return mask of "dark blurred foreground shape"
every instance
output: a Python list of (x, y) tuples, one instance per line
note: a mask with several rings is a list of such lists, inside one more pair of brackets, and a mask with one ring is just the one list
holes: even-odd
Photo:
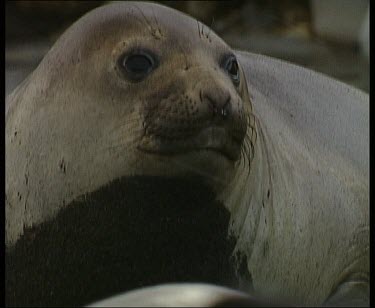
[[(157, 1), (163, 4), (187, 13), (208, 25), (230, 45), (234, 48), (263, 54), (282, 59), (316, 70), (359, 88), (367, 92), (369, 91), (369, 0), (282, 0), (278, 1), (268, 0), (237, 0), (235, 1)], [(16, 1), (6, 3), (6, 95), (35, 68), (48, 50), (67, 27), (85, 13), (98, 6), (108, 3), (110, 1)]]
[(195, 179), (184, 179), (139, 176), (122, 178), (77, 199), (60, 211), (56, 218), (32, 228), (28, 228), (12, 250), (6, 253), (6, 265), (5, 298), (6, 306), (71, 306), (75, 307), (88, 304), (132, 289), (164, 283), (189, 282), (215, 283), (224, 286), (237, 288), (236, 270), (231, 256), (235, 243), (234, 239), (227, 236), (230, 214), (221, 203), (215, 200), (215, 196), (208, 186)]
[(245, 293), (228, 288), (210, 284), (194, 283), (178, 283), (172, 284), (161, 284), (149, 287), (133, 290), (116, 295), (91, 304), (87, 307), (292, 307), (288, 304), (283, 302), (271, 302), (266, 299), (257, 299)]

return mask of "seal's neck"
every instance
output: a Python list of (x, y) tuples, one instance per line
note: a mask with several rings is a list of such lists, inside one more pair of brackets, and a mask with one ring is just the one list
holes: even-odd
[[(256, 128), (258, 137), (255, 143), (254, 150), (254, 156), (250, 164), (240, 165), (231, 183), (223, 193), (221, 199), (231, 214), (231, 220), (228, 232), (237, 238), (236, 248), (233, 253), (238, 267), (242, 267), (240, 258), (245, 257), (244, 260), (250, 260), (257, 242), (262, 239), (257, 239), (260, 233), (263, 237), (268, 232), (258, 229), (268, 229), (264, 223), (265, 219), (272, 219), (272, 183), (270, 167), (270, 161), (268, 145), (268, 141), (265, 136), (260, 122), (256, 120)], [(246, 271), (248, 262), (246, 262)]]
[[(245, 157), (248, 161), (239, 164), (232, 180), (221, 195), (221, 199), (231, 214), (232, 218), (232, 223), (230, 229), (237, 237), (242, 231), (243, 227), (245, 223), (250, 224), (252, 229), (256, 228), (259, 218), (260, 211), (270, 198), (271, 190), (271, 178), (269, 165), (268, 152), (266, 146), (265, 138), (260, 123), (257, 121), (256, 127), (258, 136), (254, 145), (254, 155), (250, 162), (250, 157)], [(250, 233), (255, 234), (255, 232)]]

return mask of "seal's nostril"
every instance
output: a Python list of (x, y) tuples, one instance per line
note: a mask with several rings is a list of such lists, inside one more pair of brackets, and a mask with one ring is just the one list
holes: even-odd
[(204, 93), (202, 96), (204, 101), (209, 104), (209, 109), (214, 117), (218, 116), (222, 119), (225, 119), (229, 117), (231, 112), (231, 102), (230, 104), (231, 98), (229, 93), (228, 93), (225, 99), (222, 99), (223, 95), (219, 93), (212, 93), (212, 95), (209, 94), (211, 93)]
[(214, 115), (216, 115), (218, 112), (218, 108), (216, 102), (210, 97), (208, 96), (204, 97), (207, 99), (208, 103), (213, 114)]
[(228, 97), (223, 106), (221, 110), (221, 115), (223, 119), (226, 119), (230, 114), (230, 95), (228, 95)]

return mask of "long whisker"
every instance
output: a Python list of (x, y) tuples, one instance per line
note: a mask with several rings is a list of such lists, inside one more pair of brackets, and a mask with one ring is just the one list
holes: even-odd
[(151, 8), (155, 23), (155, 24), (158, 28), (161, 33), (161, 31), (160, 26), (156, 17), (154, 10)]
[[(121, 130), (122, 127), (132, 125), (136, 123), (137, 124), (139, 124), (142, 120), (143, 122), (142, 117), (139, 117), (137, 118), (125, 120), (127, 121), (123, 123), (115, 126), (111, 128), (108, 132), (108, 134), (110, 134), (116, 131)], [(137, 126), (135, 125), (134, 125), (135, 127)]]
[(246, 159), (245, 154), (246, 156), (245, 152), (245, 148), (244, 150), (245, 144), (243, 144), (243, 146), (241, 148), (241, 153), (239, 162), (239, 166), (240, 168), (242, 166), (244, 169), (245, 165), (245, 157)]
[(201, 37), (199, 24), (199, 21), (197, 20), (198, 32), (200, 39)]
[(205, 26), (202, 22), (201, 24), (201, 36), (204, 37), (204, 30)]
[(148, 27), (151, 32), (152, 35), (153, 28), (152, 24), (148, 21), (147, 17), (145, 16), (143, 12), (137, 5), (133, 4), (134, 7), (138, 9), (138, 10), (141, 14), (143, 17), (145, 21), (148, 26)]
[(249, 177), (250, 170), (250, 166), (251, 156), (249, 148), (249, 139), (245, 137), (244, 141), (245, 147), (244, 145), (245, 155), (245, 161), (244, 163), (247, 168), (248, 166), (248, 175)]
[(119, 138), (112, 140), (111, 139), (109, 144), (108, 142), (107, 145), (99, 149), (98, 152), (107, 152), (108, 150), (112, 150), (119, 149), (123, 148), (124, 150), (129, 148), (129, 146), (133, 146), (139, 142), (139, 138), (134, 138), (134, 136), (126, 135), (125, 135), (121, 137), (123, 138)]
[(209, 31), (206, 37), (208, 38), (206, 39), (209, 39), (211, 43), (210, 33), (211, 35), (212, 27), (214, 22), (214, 18), (212, 15), (212, 20), (211, 25), (209, 29)]
[[(143, 129), (137, 128), (131, 130), (133, 134), (129, 134), (129, 130), (125, 129), (127, 130), (120, 131), (117, 133), (107, 138), (108, 142), (117, 142), (121, 141), (124, 142), (128, 140), (129, 139), (133, 140), (135, 138), (141, 138), (141, 132), (143, 132)], [(134, 136), (139, 136), (137, 137)]]

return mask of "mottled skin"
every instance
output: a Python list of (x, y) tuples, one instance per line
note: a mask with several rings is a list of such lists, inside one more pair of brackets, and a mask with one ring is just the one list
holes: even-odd
[[(336, 81), (302, 68), (266, 57), (232, 50), (215, 33), (192, 18), (160, 5), (128, 2), (104, 6), (87, 14), (70, 27), (52, 48), (35, 71), (8, 97), (6, 120), (6, 245), (10, 250), (25, 228), (53, 218), (62, 207), (84, 193), (92, 191), (122, 176), (138, 174), (178, 176), (199, 175), (212, 186), (231, 213), (229, 231), (239, 237), (236, 249), (242, 288), (252, 294), (309, 305), (347, 303), (357, 305), (368, 305), (369, 287), (369, 205), (368, 200), (369, 134), (368, 95)], [(151, 50), (159, 58), (159, 65), (145, 80), (136, 83), (126, 80), (119, 69), (118, 60), (122, 54), (134, 48)], [(235, 85), (220, 65), (224, 55), (236, 54), (240, 67), (240, 84)], [(230, 113), (225, 119), (215, 116), (214, 108), (221, 108), (229, 99)]]

